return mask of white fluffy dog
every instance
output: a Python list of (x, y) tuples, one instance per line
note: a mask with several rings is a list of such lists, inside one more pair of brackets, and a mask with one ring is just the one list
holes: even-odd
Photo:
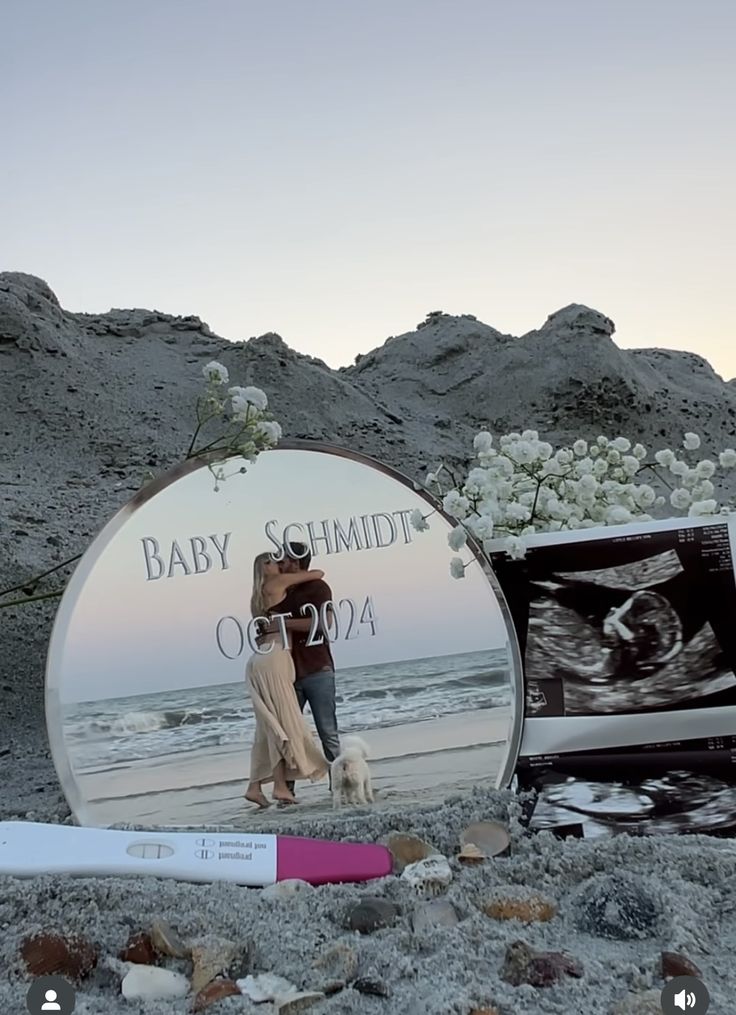
[(342, 738), (340, 755), (331, 763), (331, 772), (333, 807), (338, 808), (342, 803), (356, 805), (372, 803), (374, 799), (370, 771), (366, 761), (369, 753), (368, 745), (358, 736), (347, 736)]

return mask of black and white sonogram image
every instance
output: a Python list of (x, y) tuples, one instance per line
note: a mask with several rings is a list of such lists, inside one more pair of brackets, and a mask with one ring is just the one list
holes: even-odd
[(523, 562), (493, 562), (513, 613), (524, 657), (528, 717), (606, 715), (736, 704), (736, 593), (727, 524), (710, 525), (584, 541), (570, 541), (531, 548)]

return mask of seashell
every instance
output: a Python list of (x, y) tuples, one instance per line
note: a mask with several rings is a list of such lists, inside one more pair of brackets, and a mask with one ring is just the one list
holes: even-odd
[(526, 923), (550, 921), (557, 913), (558, 909), (556, 902), (535, 892), (522, 889), (515, 891), (510, 889), (501, 891), (493, 898), (488, 900), (482, 907), (485, 914), (493, 919), (502, 920), (518, 920)]
[(391, 833), (386, 840), (386, 844), (394, 859), (394, 871), (399, 874), (409, 865), (420, 861), (430, 856), (439, 854), (438, 850), (430, 844), (414, 836), (402, 833)]
[(663, 978), (686, 976), (698, 978), (702, 978), (702, 973), (696, 964), (684, 955), (678, 953), (663, 951), (661, 957), (661, 971)]
[(477, 847), (486, 858), (506, 855), (510, 851), (511, 837), (507, 828), (499, 822), (491, 821), (484, 821), (471, 824), (461, 833), (460, 840), (461, 845), (465, 846), (471, 844)]
[(324, 979), (320, 986), (320, 990), (327, 995), (335, 993), (343, 989), (356, 976), (358, 967), (358, 960), (354, 949), (344, 943), (338, 943), (329, 949), (312, 962), (313, 968), (318, 969)]
[(513, 986), (528, 984), (536, 988), (552, 986), (565, 976), (582, 977), (583, 971), (581, 964), (573, 958), (560, 952), (537, 951), (522, 941), (514, 941), (507, 946), (503, 965), (500, 972), (501, 978)]
[(28, 972), (34, 977), (57, 974), (78, 981), (88, 976), (97, 965), (98, 957), (97, 949), (83, 938), (46, 932), (41, 932), (27, 937), (22, 941), (20, 950)]
[(286, 879), (264, 887), (261, 891), (261, 898), (274, 899), (290, 899), (298, 895), (303, 895), (315, 891), (314, 886), (307, 882), (299, 879)]
[(204, 987), (227, 969), (237, 953), (237, 946), (231, 941), (224, 939), (212, 938), (193, 945), (191, 951), (193, 967), (191, 982), (192, 993), (198, 994)]
[(176, 958), (189, 958), (192, 950), (186, 945), (175, 930), (167, 922), (160, 920), (155, 920), (151, 928), (151, 937), (154, 948), (161, 954)]
[(156, 966), (131, 964), (130, 969), (123, 979), (121, 989), (123, 996), (127, 999), (134, 1000), (138, 999), (147, 1000), (184, 997), (189, 991), (190, 985), (186, 975)]
[(198, 1012), (203, 1011), (220, 1000), (226, 997), (236, 995), (242, 996), (241, 992), (235, 982), (229, 979), (215, 979), (197, 993), (193, 1005), (193, 1011)]
[(392, 994), (390, 988), (381, 980), (363, 977), (355, 981), (353, 985), (353, 989), (362, 994), (371, 996), (384, 997), (388, 997)]
[(255, 974), (236, 981), (239, 991), (257, 1004), (269, 1001), (273, 1002), (279, 999), (299, 992), (296, 986), (284, 978), (271, 973)]
[(311, 1007), (319, 1001), (323, 1000), (325, 995), (320, 992), (303, 991), (290, 994), (284, 997), (278, 997), (275, 1001), (276, 1012), (280, 1015), (294, 1015)]
[(423, 898), (431, 898), (442, 894), (448, 887), (452, 879), (452, 873), (447, 858), (440, 854), (436, 854), (407, 866), (401, 875), (402, 880), (406, 881), (416, 894)]
[(467, 843), (462, 848), (457, 856), (458, 861), (467, 864), (474, 864), (483, 863), (485, 859), (485, 855), (479, 847), (473, 843)]
[(148, 965), (152, 965), (156, 963), (157, 954), (152, 941), (150, 935), (144, 932), (131, 934), (125, 946), (119, 954), (119, 958), (125, 962)]

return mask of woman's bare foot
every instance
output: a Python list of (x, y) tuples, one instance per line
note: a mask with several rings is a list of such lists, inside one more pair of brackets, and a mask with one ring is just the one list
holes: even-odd
[(273, 799), (281, 805), (293, 805), (298, 804), (298, 801), (290, 791), (286, 787), (283, 789), (274, 790)]
[(261, 808), (265, 808), (270, 807), (271, 803), (261, 790), (254, 790), (248, 789), (245, 794), (245, 799), (257, 805)]

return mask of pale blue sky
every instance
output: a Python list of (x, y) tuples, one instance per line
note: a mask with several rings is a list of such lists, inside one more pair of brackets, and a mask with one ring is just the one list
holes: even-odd
[(726, 378), (736, 375), (734, 258), (736, 149), (734, 125), (736, 6), (731, 0), (442, 0), (311, 0), (259, 3), (243, 0), (1, 0), (0, 73), (4, 112), (0, 144), (0, 266), (44, 276), (67, 309), (94, 311), (129, 305), (199, 315), (224, 337), (242, 339), (274, 329), (292, 346), (338, 366), (419, 322), (431, 310), (473, 314), (503, 331), (521, 335), (568, 302), (584, 302), (614, 318), (622, 346), (662, 345), (690, 349), (708, 357)]

